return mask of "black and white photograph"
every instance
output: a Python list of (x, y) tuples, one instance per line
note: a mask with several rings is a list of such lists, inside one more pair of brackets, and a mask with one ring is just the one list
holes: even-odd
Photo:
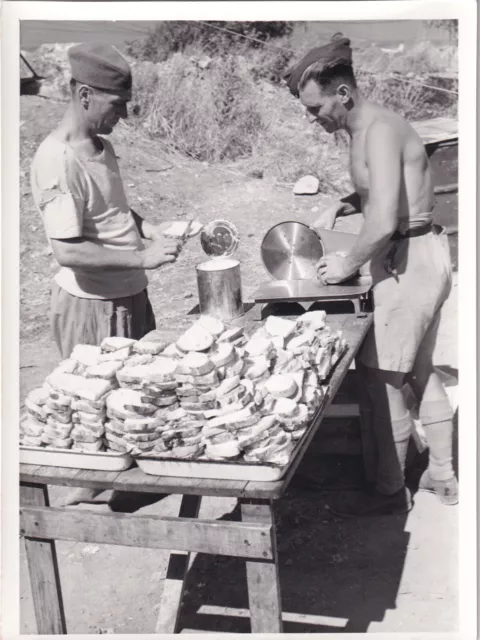
[(474, 119), (476, 41), (471, 44), (472, 75), (463, 66), (476, 19), (475, 2), (417, 17), (400, 2), (365, 3), (365, 15), (351, 3), (328, 3), (330, 10), (270, 11), (226, 14), (223, 2), (203, 13), (182, 2), (167, 15), (156, 2), (135, 13), (134, 3), (112, 2), (97, 14), (74, 6), (21, 14), (7, 64), (15, 71), (17, 118), (7, 120), (19, 152), (12, 155), (11, 234), (9, 251), (18, 289), (9, 295), (20, 320), (11, 335), (11, 394), (8, 451), (15, 514), (10, 561), (16, 569), (19, 635), (228, 633), (233, 634), (391, 634), (451, 638), (475, 631), (461, 566), (470, 563), (475, 586), (475, 283), (475, 135), (469, 138), (468, 117)]

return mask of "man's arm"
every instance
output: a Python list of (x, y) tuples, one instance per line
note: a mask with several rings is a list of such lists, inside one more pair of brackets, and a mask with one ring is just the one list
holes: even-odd
[(378, 122), (370, 127), (366, 137), (366, 161), (369, 173), (369, 191), (368, 206), (364, 212), (365, 218), (360, 234), (352, 250), (345, 258), (350, 272), (354, 273), (384, 247), (388, 242), (398, 225), (398, 214), (402, 175), (402, 151), (398, 133), (388, 123)]
[(141, 250), (119, 250), (106, 248), (94, 242), (77, 237), (68, 239), (51, 239), (52, 250), (58, 263), (65, 267), (89, 270), (142, 269), (154, 269), (166, 263), (175, 261), (180, 249), (180, 243), (173, 239), (165, 238), (154, 241), (146, 248)]

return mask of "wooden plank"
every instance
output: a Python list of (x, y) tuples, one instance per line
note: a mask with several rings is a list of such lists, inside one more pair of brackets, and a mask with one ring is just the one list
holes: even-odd
[[(185, 586), (185, 581), (188, 571), (190, 557), (190, 553), (185, 552), (183, 553), (171, 553), (167, 569), (155, 632), (169, 634), (178, 633), (179, 614)], [(188, 495), (183, 496), (179, 512), (179, 518), (197, 518), (201, 502), (201, 497)]]
[[(53, 536), (48, 539), (40, 540), (34, 537), (25, 537), (25, 546), (34, 608), (38, 633), (44, 635), (63, 634), (67, 633), (65, 616), (56, 551)], [(39, 508), (49, 511), (49, 503), (47, 487), (43, 485), (33, 484), (20, 484), (20, 504), (33, 506), (28, 508)]]
[(216, 496), (235, 497), (241, 496), (247, 481), (240, 480), (216, 479), (205, 479), (161, 476), (157, 476), (145, 474), (137, 467), (121, 473), (114, 483), (113, 488), (120, 491), (135, 491), (149, 493), (162, 493), (188, 495)]
[(271, 558), (272, 526), (254, 523), (250, 524), (224, 521), (138, 515), (118, 513), (101, 513), (94, 511), (39, 507), (27, 507), (21, 509), (21, 533), (25, 536), (92, 543), (198, 552), (252, 558)]
[(250, 522), (261, 523), (272, 527), (271, 550), (271, 559), (267, 561), (246, 562), (248, 593), (252, 633), (282, 633), (282, 621), (281, 600), (274, 518), (271, 502), (251, 501), (241, 501), (242, 522)]
[(95, 488), (105, 490), (112, 488), (112, 484), (120, 472), (97, 471), (80, 469), (73, 469), (61, 467), (41, 466), (22, 464), (20, 466), (20, 480), (23, 482), (31, 482), (48, 485), (57, 485), (79, 487)]

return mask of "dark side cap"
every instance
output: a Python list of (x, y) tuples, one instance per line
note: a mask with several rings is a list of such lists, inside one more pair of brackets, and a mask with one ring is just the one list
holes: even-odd
[(341, 33), (336, 33), (328, 44), (310, 50), (298, 63), (288, 70), (284, 77), (290, 92), (298, 98), (299, 94), (298, 85), (303, 74), (308, 67), (315, 63), (323, 63), (325, 69), (331, 68), (340, 64), (352, 65), (352, 50), (350, 46), (350, 40)]
[(132, 84), (132, 78), (130, 66), (126, 60), (114, 46), (98, 43), (83, 43), (70, 48), (68, 54), (73, 80), (105, 91), (122, 92), (131, 90)]

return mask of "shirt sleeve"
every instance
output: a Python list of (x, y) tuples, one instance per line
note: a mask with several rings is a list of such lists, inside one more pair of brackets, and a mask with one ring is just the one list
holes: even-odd
[(82, 174), (81, 165), (67, 146), (60, 143), (49, 145), (41, 146), (37, 152), (31, 167), (31, 180), (32, 192), (37, 208), (42, 216), (47, 237), (51, 239), (68, 239), (82, 236), (83, 222), (83, 214), (86, 201), (86, 186)]

